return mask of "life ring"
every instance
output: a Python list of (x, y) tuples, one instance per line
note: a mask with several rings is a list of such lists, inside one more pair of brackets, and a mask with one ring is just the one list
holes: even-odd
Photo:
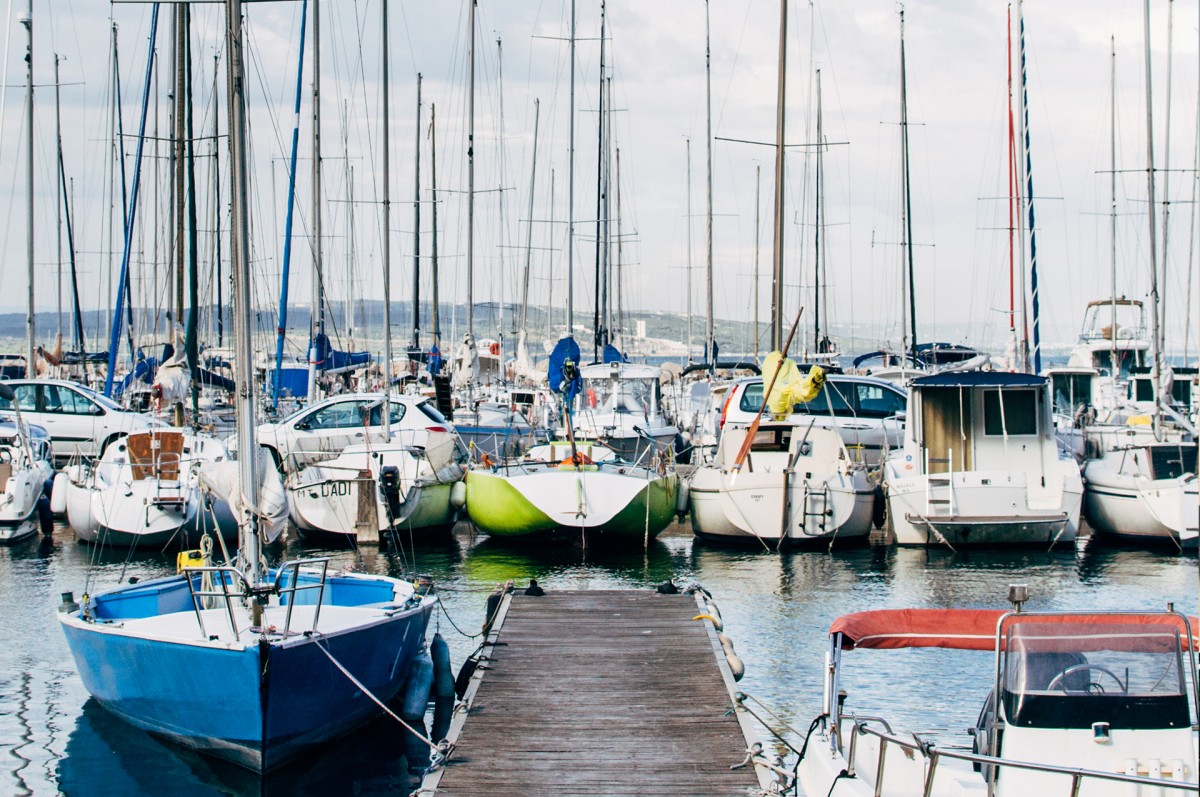
[(490, 344), (489, 349), (490, 354), (494, 356), (500, 356), (501, 348), (499, 342), (494, 342)]

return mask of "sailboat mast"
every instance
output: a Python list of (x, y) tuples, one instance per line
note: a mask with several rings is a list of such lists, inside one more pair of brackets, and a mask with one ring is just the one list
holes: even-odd
[(593, 325), (594, 335), (594, 358), (599, 362), (601, 349), (606, 344), (604, 327), (605, 321), (602, 315), (603, 289), (606, 283), (603, 273), (606, 264), (603, 249), (604, 237), (603, 232), (603, 198), (606, 190), (605, 159), (605, 139), (607, 130), (605, 76), (605, 38), (606, 4), (601, 0), (600, 7), (600, 40), (599, 63), (597, 166), (596, 219), (595, 283)]
[[(237, 437), (238, 441), (240, 490), (245, 506), (258, 507), (257, 446), (255, 435), (255, 398), (250, 291), (250, 268), (245, 79), (242, 46), (242, 0), (226, 0), (228, 69), (228, 102), (230, 114), (229, 142), (231, 157), (231, 206), (232, 210), (231, 255), (236, 348), (235, 360)], [(262, 580), (258, 518), (255, 512), (246, 512), (246, 526), (240, 529), (239, 557), (248, 581), (255, 586)], [(261, 605), (256, 598), (251, 606), (254, 622), (261, 622)]]
[(422, 103), (421, 98), (422, 76), (419, 72), (417, 76), (416, 130), (414, 174), (414, 242), (412, 288), (412, 338), (410, 344), (410, 350), (420, 352), (420, 215), (420, 168), (421, 110)]
[(1009, 367), (1015, 369), (1018, 361), (1018, 351), (1016, 339), (1015, 286), (1015, 233), (1014, 206), (1017, 200), (1016, 164), (1015, 157), (1015, 128), (1013, 110), (1012, 54), (1011, 27), (1011, 4), (1008, 5), (1006, 16), (1006, 47), (1008, 103), (1007, 107), (1008, 127), (1008, 171), (1007, 182), (1008, 206), (1009, 304), (1009, 334), (1013, 360), (1009, 363)]
[(706, 202), (706, 329), (705, 359), (709, 364), (710, 373), (715, 367), (714, 346), (714, 310), (713, 211), (712, 124), (711, 55), (709, 1), (705, 0), (705, 14), (706, 32), (705, 47), (706, 69), (706, 149), (707, 153)]
[(535, 119), (532, 148), (526, 243), (526, 254), (523, 281), (519, 331), (522, 336), (522, 343), (524, 343), (524, 335), (527, 330), (527, 313), (528, 309), (531, 268), (532, 238), (537, 155), (537, 150), (540, 114), (540, 101), (535, 98)]
[(904, 219), (903, 244), (907, 269), (908, 307), (910, 340), (909, 345), (909, 352), (912, 358), (916, 359), (918, 345), (916, 327), (914, 259), (912, 240), (912, 213), (907, 104), (906, 54), (904, 35), (904, 10), (900, 9), (900, 67), (901, 89), (901, 116)]
[(1116, 64), (1115, 37), (1110, 37), (1111, 62), (1110, 77), (1110, 260), (1111, 287), (1110, 292), (1110, 353), (1109, 368), (1114, 398), (1120, 370), (1117, 361), (1117, 203), (1116, 195), (1117, 187), (1116, 154)]
[(431, 116), (429, 128), (430, 150), (431, 190), (431, 298), (432, 310), (431, 321), (433, 336), (433, 345), (440, 349), (440, 307), (438, 261), (438, 207), (436, 169), (436, 139), (435, 130), (436, 104), (431, 102)]
[(474, 337), (474, 303), (473, 299), (474, 245), (474, 180), (475, 176), (474, 153), (475, 95), (475, 51), (476, 37), (475, 24), (476, 0), (469, 0), (469, 43), (468, 47), (469, 61), (468, 126), (467, 159), (468, 186), (467, 194), (467, 329), (473, 341)]
[(692, 225), (693, 221), (692, 206), (692, 195), (690, 138), (686, 138), (687, 166), (686, 174), (687, 198), (686, 204), (687, 226), (686, 303), (687, 325), (687, 353), (689, 365), (693, 359), (693, 313), (692, 309), (693, 291), (692, 281), (693, 261), (692, 251), (693, 239)]
[[(73, 308), (74, 346), (82, 357), (86, 352), (78, 278), (73, 221), (73, 203), (68, 203), (68, 191), (61, 132), (61, 118), (59, 102), (59, 64), (60, 58), (56, 55), (55, 64), (57, 166), (59, 177), (60, 206), (59, 208), (60, 220), (65, 221), (66, 240), (72, 292)], [(62, 274), (61, 229), (59, 239), (60, 248), (58, 281), (59, 307), (59, 335), (62, 327)]]
[(55, 124), (59, 180), (56, 180), (56, 215), (57, 227), (56, 238), (57, 260), (56, 284), (57, 302), (57, 334), (61, 337), (63, 329), (63, 249), (62, 242), (63, 220), (63, 208), (66, 202), (65, 191), (65, 179), (62, 174), (61, 96), (60, 63), (62, 58), (56, 52), (54, 56)]
[(821, 352), (821, 289), (822, 285), (821, 260), (822, 248), (821, 244), (822, 216), (823, 123), (821, 99), (821, 74), (819, 68), (816, 72), (816, 145), (814, 223), (814, 328), (813, 353)]
[(574, 297), (574, 198), (575, 176), (575, 103), (576, 61), (576, 0), (571, 0), (570, 13), (569, 55), (570, 65), (569, 118), (568, 223), (568, 229), (566, 277), (567, 286), (566, 307), (566, 337), (572, 337), (574, 329), (573, 301)]
[(1154, 204), (1156, 200), (1154, 165), (1154, 142), (1150, 32), (1150, 9), (1149, 0), (1144, 0), (1144, 54), (1146, 97), (1147, 161), (1147, 176), (1151, 302), (1151, 324), (1154, 347), (1152, 371), (1154, 403), (1153, 424), (1154, 434), (1157, 439), (1160, 433), (1159, 407), (1162, 400), (1160, 393), (1162, 382), (1162, 351), (1159, 322), (1159, 293), (1157, 265), (1157, 230)]
[[(1170, 144), (1171, 124), (1173, 59), (1173, 34), (1174, 0), (1168, 0), (1167, 44), (1164, 134), (1163, 153), (1164, 151), (1162, 216), (1160, 259), (1161, 282), (1164, 286), (1168, 285), (1168, 264), (1169, 252), (1168, 239), (1170, 208), (1170, 179), (1171, 169), (1170, 162), (1171, 148)], [(1156, 348), (1165, 349), (1165, 334), (1167, 322), (1167, 302), (1169, 291), (1164, 291), (1160, 298), (1158, 337), (1155, 342)]]
[(755, 363), (758, 359), (760, 327), (759, 311), (760, 307), (759, 284), (759, 258), (760, 226), (761, 166), (756, 165), (755, 220), (754, 253), (754, 306), (753, 351)]
[[(221, 274), (221, 204), (218, 133), (219, 102), (218, 97), (218, 76), (219, 54), (214, 54), (212, 143), (213, 207), (214, 250), (213, 261), (215, 275), (216, 305), (216, 327), (218, 347), (224, 347), (224, 315), (223, 282)], [(300, 50), (302, 60), (303, 47), (301, 43)], [(307, 0), (305, 0), (304, 6), (306, 10)]]
[[(301, 5), (300, 32), (297, 62), (296, 87), (294, 106), (294, 123), (292, 132), (288, 179), (287, 208), (285, 221), (275, 357), (276, 366), (272, 386), (272, 408), (278, 410), (282, 381), (283, 362), (287, 317), (295, 204), (295, 188), (299, 140), (300, 116), (306, 23), (308, 2), (304, 0)], [(220, 297), (220, 282), (218, 278), (218, 297)], [(218, 319), (218, 330), (224, 327)], [(218, 299), (218, 313), (222, 312)], [(219, 256), (216, 264), (219, 272)], [(218, 179), (214, 172), (214, 182)]]
[(312, 96), (312, 199), (313, 233), (312, 237), (313, 285), (308, 387), (307, 398), (310, 403), (317, 400), (317, 387), (316, 372), (318, 364), (317, 338), (324, 335), (324, 296), (322, 250), (321, 148), (320, 129), (321, 125), (320, 102), (320, 25), (319, 0), (313, 0), (313, 32), (312, 47), (313, 73)]
[(392, 378), (391, 300), (390, 295), (391, 267), (390, 226), (390, 174), (389, 47), (388, 0), (381, 0), (381, 51), (382, 97), (381, 103), (382, 119), (382, 205), (383, 211), (382, 254), (384, 307), (384, 344), (383, 385), (384, 403), (381, 411), (383, 436), (385, 441), (390, 441), (390, 389)]
[(1020, 79), (1022, 110), (1022, 125), (1024, 150), (1026, 199), (1028, 212), (1029, 250), (1030, 255), (1029, 282), (1032, 317), (1033, 360), (1032, 369), (1034, 373), (1041, 373), (1040, 326), (1040, 296), (1039, 291), (1033, 180), (1032, 174), (1031, 141), (1029, 125), (1029, 113), (1027, 67), (1025, 53), (1024, 20), (1020, 2), (1018, 8), (1019, 43), (1020, 51)]
[(36, 376), (35, 321), (34, 201), (34, 128), (32, 0), (28, 0), (26, 12), (20, 20), (27, 32), (26, 77), (26, 137), (28, 152), (26, 179), (27, 197), (27, 250), (28, 302), (26, 324), (26, 376), (31, 379)]
[(786, 77), (787, 0), (780, 0), (779, 50), (778, 55), (776, 137), (775, 148), (773, 236), (773, 260), (771, 318), (771, 350), (781, 350), (783, 343), (782, 318), (783, 306), (783, 243), (784, 221), (784, 156)]

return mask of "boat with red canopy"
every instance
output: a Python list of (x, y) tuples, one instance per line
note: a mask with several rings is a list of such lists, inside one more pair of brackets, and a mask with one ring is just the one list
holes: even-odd
[[(1087, 797), (1179, 794), (1198, 791), (1198, 748), (1197, 619), (1175, 611), (1023, 612), (1028, 590), (1020, 584), (1009, 589), (1015, 609), (901, 609), (860, 612), (840, 617), (831, 625), (823, 691), (823, 709), (797, 766), (797, 782), (805, 794), (870, 795), (1021, 795), (1083, 795)], [(842, 684), (843, 653), (855, 649), (897, 650), (912, 648), (938, 648), (992, 652), (991, 689), (973, 728), (971, 749), (951, 747), (893, 728), (886, 719), (850, 711)]]

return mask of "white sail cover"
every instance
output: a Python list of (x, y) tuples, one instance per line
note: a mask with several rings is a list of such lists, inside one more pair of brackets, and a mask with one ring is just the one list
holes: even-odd
[(251, 506), (243, 499), (237, 461), (222, 461), (203, 464), (199, 469), (198, 484), (201, 490), (227, 501), (240, 527), (244, 527), (252, 513), (259, 518), (259, 530), (266, 544), (275, 541), (285, 529), (289, 515), (287, 494), (282, 481), (271, 457), (259, 448), (257, 465), (259, 476), (258, 507)]
[(523, 380), (533, 384), (539, 384), (547, 380), (547, 372), (544, 366), (540, 368), (535, 366), (528, 352), (527, 339), (527, 332), (523, 329), (518, 332), (518, 338), (516, 348), (516, 357), (511, 367), (512, 371), (512, 377), (517, 380)]
[(479, 372), (479, 361), (476, 343), (470, 333), (466, 333), (455, 354), (453, 373), (453, 386), (459, 389), (464, 388), (478, 380)]
[(157, 369), (152, 390), (163, 406), (171, 406), (185, 401), (190, 387), (191, 374), (188, 366), (182, 329), (177, 327), (175, 331), (175, 344), (172, 356), (162, 363)]

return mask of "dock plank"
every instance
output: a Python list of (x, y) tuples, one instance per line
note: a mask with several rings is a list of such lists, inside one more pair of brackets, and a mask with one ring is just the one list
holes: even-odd
[(699, 613), (695, 599), (688, 595), (661, 595), (648, 590), (551, 592), (539, 598), (513, 594), (490, 638), (489, 657), (467, 697), (470, 711), (456, 722), (455, 750), (447, 764), (427, 777), (419, 793), (423, 795), (753, 795), (761, 788), (754, 768), (729, 769), (743, 760), (750, 740), (731, 708), (728, 673), (709, 623), (692, 620)]

